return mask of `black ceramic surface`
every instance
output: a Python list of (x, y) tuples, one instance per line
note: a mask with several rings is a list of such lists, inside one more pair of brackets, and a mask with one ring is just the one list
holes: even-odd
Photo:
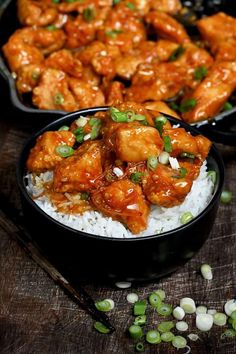
[[(107, 106), (75, 112), (59, 119), (42, 129), (27, 142), (21, 154), (17, 168), (17, 179), (22, 199), (22, 205), (26, 222), (33, 239), (56, 266), (70, 278), (91, 279), (96, 281), (109, 280), (145, 281), (159, 278), (172, 272), (189, 260), (202, 246), (209, 235), (215, 219), (217, 211), (224, 178), (224, 168), (222, 160), (216, 148), (212, 146), (208, 160), (208, 166), (210, 170), (215, 170), (218, 176), (213, 198), (205, 210), (198, 216), (186, 225), (172, 231), (157, 235), (125, 239), (101, 237), (74, 230), (59, 223), (46, 214), (38, 207), (27, 193), (24, 176), (26, 172), (25, 168), (30, 149), (34, 146), (37, 137), (47, 130), (56, 130), (64, 125), (68, 125), (81, 115), (92, 115), (97, 112), (107, 110)], [(194, 135), (199, 135), (199, 131), (185, 123), (175, 119), (169, 118), (171, 123), (178, 123)]]

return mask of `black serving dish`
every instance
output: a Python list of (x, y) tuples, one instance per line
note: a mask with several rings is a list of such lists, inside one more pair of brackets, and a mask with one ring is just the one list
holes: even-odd
[[(19, 115), (35, 120), (33, 121), (40, 119), (40, 122), (51, 121), (67, 113), (63, 111), (53, 110), (42, 110), (34, 107), (30, 101), (19, 95), (16, 89), (15, 82), (9, 70), (3, 54), (1, 48), (7, 41), (17, 28), (21, 27), (17, 18), (16, 0), (5, 0), (0, 6), (0, 74), (6, 82), (11, 103), (13, 107)], [(210, 15), (219, 11), (223, 11), (232, 16), (236, 16), (236, 3), (234, 3), (230, 0), (214, 0), (210, 1), (204, 0), (182, 0), (183, 5), (189, 10), (181, 17), (176, 18), (183, 23), (190, 34), (196, 35), (196, 28), (191, 22), (192, 15), (196, 16), (196, 19), (206, 15)], [(226, 145), (236, 145), (235, 117), (236, 113), (236, 107), (229, 111), (219, 114), (214, 119), (196, 124), (203, 134), (216, 142), (222, 143)]]
[[(99, 111), (106, 111), (107, 107), (99, 107), (71, 113), (46, 126), (29, 139), (20, 156), (17, 167), (17, 180), (22, 200), (22, 205), (25, 221), (34, 241), (37, 243), (58, 269), (70, 278), (81, 279), (91, 279), (99, 281), (150, 281), (164, 276), (175, 271), (178, 267), (182, 266), (196, 254), (203, 245), (210, 233), (215, 220), (224, 179), (224, 167), (220, 154), (213, 145), (208, 158), (208, 169), (217, 171), (217, 178), (213, 198), (204, 211), (189, 223), (174, 230), (157, 235), (128, 239), (113, 238), (103, 237), (82, 232), (76, 231), (59, 223), (43, 212), (29, 196), (26, 189), (25, 168), (30, 149), (34, 146), (37, 137), (48, 130), (56, 130), (64, 125), (68, 125), (81, 115), (92, 115)], [(194, 135), (200, 134), (198, 130), (179, 120), (168, 118), (172, 124), (179, 124)]]

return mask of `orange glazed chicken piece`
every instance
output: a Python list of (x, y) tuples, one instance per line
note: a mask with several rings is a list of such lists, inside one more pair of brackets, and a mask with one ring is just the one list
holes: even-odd
[(72, 147), (76, 141), (75, 136), (72, 132), (68, 131), (47, 131), (37, 138), (36, 145), (31, 149), (30, 154), (27, 161), (27, 169), (31, 172), (42, 172), (46, 170), (52, 170), (59, 162), (63, 160), (63, 159), (56, 150), (57, 147), (61, 145), (66, 145)]
[(116, 181), (107, 186), (101, 187), (100, 189), (96, 190), (91, 193), (91, 198), (93, 203), (96, 208), (107, 216), (111, 216), (112, 218), (125, 223), (131, 231), (132, 233), (136, 234), (146, 229), (147, 225), (147, 220), (149, 213), (149, 206), (144, 197), (142, 193), (141, 187), (135, 184), (128, 180), (122, 180)]
[(151, 5), (150, 3), (151, 8), (160, 11), (165, 12), (171, 14), (176, 14), (182, 7), (180, 0), (150, 0)]
[(163, 142), (158, 132), (155, 128), (146, 126), (138, 125), (133, 125), (129, 122), (126, 127), (122, 127), (117, 129), (115, 135), (115, 151), (118, 159), (122, 161), (131, 162), (137, 162), (147, 160), (149, 156), (159, 156), (159, 155), (163, 149)]
[(54, 5), (53, 7), (53, 2), (50, 3), (52, 4), (46, 2), (42, 0), (41, 1), (25, 0), (17, 0), (17, 6), (19, 21), (20, 19), (21, 24), (28, 26), (46, 26), (52, 23), (57, 19), (58, 15), (58, 11)]
[(97, 187), (102, 175), (102, 159), (101, 144), (97, 141), (92, 142), (86, 142), (77, 150), (73, 156), (66, 158), (57, 165), (54, 172), (54, 190), (57, 192), (66, 192), (85, 191), (90, 190)]
[[(160, 206), (168, 208), (181, 204), (184, 200), (187, 195), (190, 191), (194, 178), (192, 177), (197, 177), (199, 170), (199, 165), (195, 165), (190, 164), (190, 169), (185, 168), (186, 174), (183, 178), (181, 175), (181, 170), (175, 170), (168, 166), (158, 164), (157, 168), (146, 176), (143, 180), (143, 190), (146, 197), (152, 204), (156, 204)], [(193, 173), (192, 168), (198, 169)]]

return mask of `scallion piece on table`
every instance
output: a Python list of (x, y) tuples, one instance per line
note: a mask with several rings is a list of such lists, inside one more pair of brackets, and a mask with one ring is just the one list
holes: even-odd
[(230, 314), (230, 318), (234, 320), (236, 320), (236, 310), (235, 310)]
[(185, 311), (179, 306), (178, 305), (175, 309), (174, 307), (173, 313), (173, 317), (177, 319), (177, 320), (181, 320), (183, 319), (185, 315)]
[(134, 305), (133, 311), (135, 316), (142, 315), (144, 315), (146, 311), (147, 304), (146, 300), (139, 300), (141, 301), (137, 301)]
[(108, 328), (102, 324), (103, 323), (97, 321), (97, 322), (94, 323), (94, 328), (99, 332), (103, 334), (106, 334), (110, 332), (109, 328)]
[(164, 342), (172, 342), (173, 338), (174, 340), (175, 335), (171, 332), (163, 332), (165, 333), (161, 333), (161, 340)]
[(187, 344), (187, 342), (185, 338), (181, 336), (175, 336), (172, 341), (172, 345), (176, 348), (179, 349), (185, 348)]
[(228, 190), (223, 190), (221, 194), (220, 201), (225, 204), (227, 204), (231, 202), (232, 198), (232, 192)]
[(186, 212), (182, 214), (180, 218), (180, 223), (183, 225), (187, 223), (193, 219), (193, 216), (191, 212)]
[(129, 303), (133, 303), (133, 304), (139, 300), (137, 299), (139, 299), (137, 294), (135, 293), (129, 293), (126, 298)]
[(218, 326), (223, 326), (225, 325), (227, 321), (227, 317), (224, 313), (216, 312), (213, 316), (213, 323)]
[(207, 308), (208, 307), (204, 306), (201, 305), (197, 307), (196, 310), (196, 314), (206, 314), (207, 312)]
[(236, 299), (233, 299), (229, 300), (225, 303), (224, 308), (225, 313), (229, 316), (231, 316), (231, 315), (236, 309)]
[(230, 338), (232, 338), (236, 336), (236, 331), (232, 329), (226, 329), (221, 335), (221, 339)]
[(142, 342), (138, 342), (137, 344), (136, 342), (135, 348), (137, 352), (144, 352), (145, 350), (144, 344)]
[(161, 305), (162, 301), (159, 295), (154, 292), (150, 294), (149, 297), (149, 302), (151, 306), (155, 308), (159, 305)]
[(146, 334), (146, 341), (151, 344), (157, 344), (161, 343), (161, 336), (159, 332), (155, 330), (149, 330)]
[(164, 321), (159, 323), (157, 328), (159, 332), (163, 333), (168, 332), (173, 328), (174, 328), (174, 322), (172, 321)]
[(225, 111), (231, 110), (233, 107), (233, 106), (230, 102), (226, 102), (224, 105), (222, 110)]
[(68, 157), (73, 155), (74, 153), (74, 149), (71, 147), (67, 145), (60, 145), (56, 147), (56, 151), (58, 155), (59, 154), (62, 157)]
[(183, 321), (178, 321), (175, 326), (178, 331), (186, 331), (188, 330), (188, 326), (187, 322)]
[(165, 136), (163, 137), (164, 145), (164, 150), (169, 153), (172, 152), (172, 147), (171, 140), (169, 136)]
[(129, 328), (129, 333), (131, 338), (134, 339), (138, 339), (142, 337), (143, 336), (143, 332), (141, 326), (137, 325), (131, 325)]
[(208, 264), (202, 264), (200, 268), (201, 273), (204, 279), (208, 280), (212, 280), (213, 279), (213, 275), (211, 266)]
[(188, 297), (187, 297), (180, 299), (180, 307), (186, 312), (184, 313), (191, 314), (192, 314), (196, 312), (196, 307), (195, 303), (193, 299)]
[(159, 296), (162, 302), (165, 298), (166, 296), (166, 295), (164, 290), (162, 289), (159, 289), (152, 291)]
[(112, 308), (111, 303), (107, 300), (103, 300), (95, 302), (95, 305), (98, 310), (104, 312), (110, 311)]
[(135, 325), (140, 325), (140, 326), (145, 324), (146, 322), (146, 315), (140, 315), (136, 317), (135, 318), (135, 319), (133, 323)]
[(147, 165), (148, 169), (153, 170), (157, 167), (158, 163), (158, 158), (155, 156), (149, 156), (147, 161)]
[(208, 331), (212, 328), (213, 324), (213, 316), (209, 314), (197, 314), (196, 319), (196, 327), (201, 331)]
[(166, 317), (167, 316), (171, 315), (172, 311), (173, 310), (171, 305), (170, 304), (162, 303), (156, 307), (156, 310), (158, 314)]

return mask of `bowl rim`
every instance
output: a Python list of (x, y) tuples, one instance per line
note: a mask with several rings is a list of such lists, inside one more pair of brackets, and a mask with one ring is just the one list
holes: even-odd
[[(154, 238), (171, 237), (180, 231), (188, 230), (210, 211), (215, 205), (219, 199), (223, 188), (225, 173), (224, 163), (221, 155), (213, 143), (210, 151), (209, 156), (213, 158), (219, 169), (219, 173), (213, 194), (213, 195), (208, 205), (195, 217), (189, 222), (174, 229), (161, 233), (152, 235), (123, 238), (102, 236), (88, 233), (78, 230), (77, 230), (58, 221), (42, 210), (34, 201), (27, 192), (24, 181), (25, 173), (26, 172), (25, 165), (26, 159), (37, 138), (46, 131), (50, 130), (56, 130), (57, 126), (64, 125), (67, 121), (71, 122), (79, 116), (86, 115), (91, 115), (100, 112), (106, 111), (111, 107), (107, 106), (100, 106), (98, 107), (88, 108), (76, 111), (59, 118), (41, 128), (29, 138), (26, 141), (20, 153), (16, 166), (16, 177), (18, 186), (22, 195), (31, 206), (34, 209), (42, 216), (46, 218), (49, 222), (54, 223), (59, 227), (69, 232), (77, 237), (105, 240), (109, 242), (140, 242), (156, 239)], [(196, 135), (201, 134), (199, 130), (185, 122), (166, 115), (170, 122), (177, 124)]]

